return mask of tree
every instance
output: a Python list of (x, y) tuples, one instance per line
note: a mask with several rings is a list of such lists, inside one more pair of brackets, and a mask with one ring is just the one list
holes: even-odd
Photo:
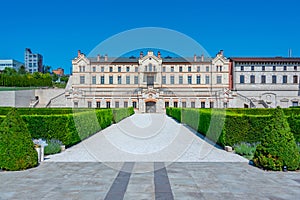
[(18, 74), (23, 74), (21, 75), (26, 74), (26, 70), (24, 66), (23, 65), (21, 66), (20, 67), (18, 71)]
[(16, 70), (12, 68), (7, 67), (3, 70), (3, 74), (11, 76), (12, 75), (16, 75), (17, 73), (17, 71)]
[(288, 123), (281, 108), (276, 108), (274, 112), (273, 116), (266, 125), (263, 131), (263, 137), (261, 143), (257, 147), (254, 156), (253, 160), (255, 165), (263, 168), (269, 170), (276, 170), (280, 171), (283, 170), (283, 167), (286, 166), (288, 170), (295, 170), (299, 167), (300, 161), (300, 157), (294, 137), (290, 130)]
[(24, 122), (17, 112), (16, 108), (12, 108), (2, 123), (0, 127), (0, 168), (7, 170), (22, 170), (33, 167), (37, 166), (38, 162), (38, 156), (31, 138), (31, 136)]
[(52, 81), (55, 82), (59, 79), (58, 75), (54, 73), (53, 73), (52, 77)]
[(69, 78), (68, 76), (61, 76), (60, 80), (63, 82), (67, 83)]
[(47, 66), (49, 65), (45, 66), (44, 64), (43, 69), (43, 73), (50, 73), (51, 67), (52, 66)]

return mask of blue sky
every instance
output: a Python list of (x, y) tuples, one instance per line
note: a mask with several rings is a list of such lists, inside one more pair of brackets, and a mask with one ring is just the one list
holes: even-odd
[(34, 52), (41, 53), (44, 57), (44, 64), (52, 66), (53, 68), (62, 67), (69, 73), (71, 66), (71, 61), (76, 55), (78, 49), (87, 54), (102, 41), (120, 32), (135, 28), (148, 27), (161, 27), (176, 30), (189, 36), (202, 45), (211, 55), (215, 55), (222, 48), (227, 57), (240, 56), (287, 56), (290, 47), (294, 56), (300, 57), (300, 17), (298, 0), (268, 1), (254, 0), (250, 1), (232, 0), (224, 0), (204, 1), (200, 0), (146, 1), (72, 0), (54, 0), (48, 1), (32, 0), (20, 1), (13, 0), (7, 1), (1, 0), (0, 58), (13, 58), (20, 61), (24, 61), (24, 50), (27, 46)]

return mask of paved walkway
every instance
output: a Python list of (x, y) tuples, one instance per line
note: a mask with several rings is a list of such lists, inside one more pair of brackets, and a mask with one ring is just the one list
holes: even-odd
[(235, 154), (227, 152), (197, 136), (195, 132), (187, 127), (178, 123), (164, 114), (136, 114), (116, 124), (111, 126), (76, 145), (66, 150), (65, 152), (47, 157), (47, 162), (175, 162), (247, 162), (249, 161)]

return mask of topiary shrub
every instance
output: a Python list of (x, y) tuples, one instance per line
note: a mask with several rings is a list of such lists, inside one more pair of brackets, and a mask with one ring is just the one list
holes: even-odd
[(295, 141), (294, 137), (290, 130), (289, 126), (283, 112), (281, 108), (277, 108), (274, 112), (273, 117), (267, 122), (265, 127), (263, 130), (263, 134), (261, 143), (257, 147), (254, 156), (253, 160), (255, 165), (264, 169), (280, 171), (283, 170), (283, 167), (286, 166), (288, 170), (296, 170), (299, 166), (300, 161), (300, 157)]
[(37, 152), (34, 147), (34, 143), (32, 141), (31, 136), (24, 122), (17, 112), (16, 108), (12, 108), (3, 121), (0, 126), (0, 168), (6, 170), (11, 170), (15, 171), (18, 170), (22, 170), (33, 167), (37, 166), (38, 162), (38, 157)]

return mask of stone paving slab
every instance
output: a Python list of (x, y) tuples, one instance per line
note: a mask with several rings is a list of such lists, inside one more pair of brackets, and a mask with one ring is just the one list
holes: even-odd
[[(165, 167), (161, 172), (157, 173), (150, 171), (143, 173), (131, 173), (127, 185), (126, 189), (120, 190), (120, 196), (123, 195), (125, 199), (228, 199), (286, 199), (293, 200), (299, 199), (300, 195), (300, 172), (269, 172), (258, 169), (245, 163), (233, 163), (193, 162), (189, 163), (177, 162), (170, 164), (163, 163)], [(87, 162), (54, 163), (48, 162), (42, 164), (36, 168), (18, 172), (10, 172), (4, 171), (0, 172), (0, 199), (105, 199), (109, 191), (112, 187), (120, 171), (112, 168), (105, 163)], [(155, 163), (147, 162), (149, 163), (133, 163), (134, 166), (138, 165), (138, 168), (146, 167), (146, 169), (155, 168)], [(164, 186), (158, 186), (164, 184), (167, 176), (171, 192)], [(159, 184), (155, 184), (155, 180), (162, 180)], [(118, 166), (123, 166), (125, 163), (118, 163)]]

